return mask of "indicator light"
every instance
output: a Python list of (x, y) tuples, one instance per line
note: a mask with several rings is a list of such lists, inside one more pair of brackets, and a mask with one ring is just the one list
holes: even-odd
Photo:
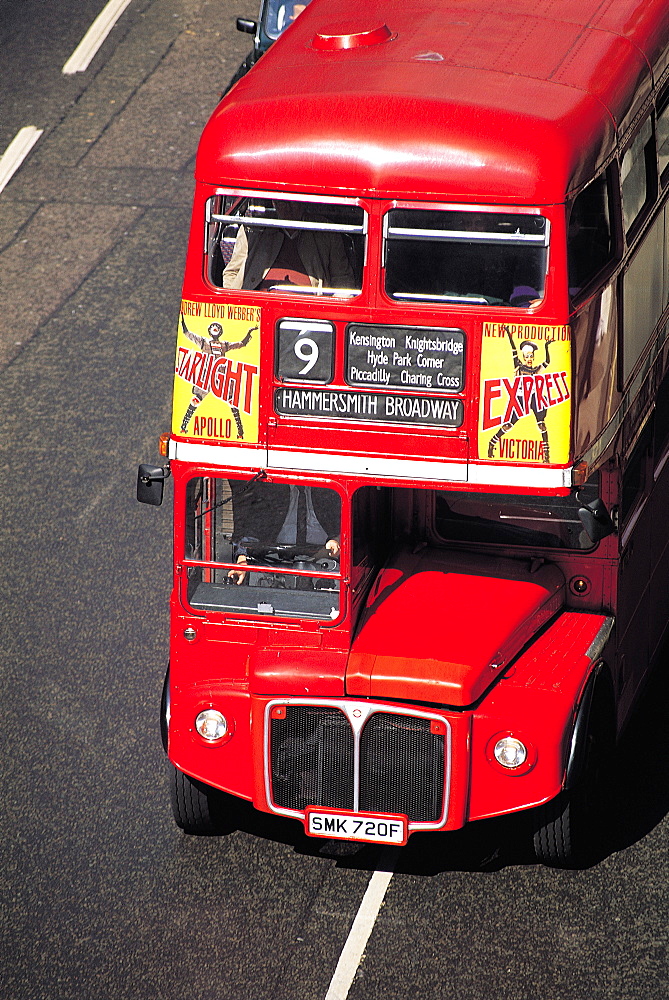
[(588, 467), (586, 462), (582, 461), (572, 468), (572, 485), (577, 487), (585, 484), (588, 478)]

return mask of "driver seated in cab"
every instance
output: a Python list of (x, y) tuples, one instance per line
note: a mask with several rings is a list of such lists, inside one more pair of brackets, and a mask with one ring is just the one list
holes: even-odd
[[(240, 482), (233, 487), (234, 540), (237, 564), (246, 565), (255, 554), (254, 549), (266, 550), (287, 547), (304, 550), (304, 554), (314, 558), (321, 554), (337, 559), (340, 551), (340, 498), (334, 491), (328, 488), (267, 483), (257, 483), (249, 490)], [(247, 570), (233, 570), (227, 574), (238, 586), (246, 581)]]

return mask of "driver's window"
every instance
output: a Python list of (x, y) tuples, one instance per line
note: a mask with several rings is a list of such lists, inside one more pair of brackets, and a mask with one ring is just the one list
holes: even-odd
[(248, 480), (199, 477), (191, 480), (187, 487), (185, 561), (188, 568), (188, 600), (194, 608), (204, 610), (224, 610), (308, 618), (336, 618), (339, 614), (341, 499), (333, 489), (303, 484), (285, 484)]
[(352, 503), (352, 541), (351, 578), (354, 595), (363, 589), (385, 559), (392, 539), (392, 533), (390, 521), (390, 488), (364, 485), (355, 492)]

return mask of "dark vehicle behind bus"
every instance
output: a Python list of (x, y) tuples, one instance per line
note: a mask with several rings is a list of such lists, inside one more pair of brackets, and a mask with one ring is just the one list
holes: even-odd
[(310, 0), (306, 0), (302, 3), (294, 3), (290, 0), (261, 0), (259, 16), (258, 21), (242, 17), (237, 17), (236, 26), (238, 31), (254, 35), (254, 47), (245, 58), (232, 78), (224, 93), (226, 93), (250, 70), (260, 57), (308, 4)]

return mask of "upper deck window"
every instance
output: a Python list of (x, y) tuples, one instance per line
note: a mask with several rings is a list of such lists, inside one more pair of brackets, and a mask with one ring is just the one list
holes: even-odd
[(572, 299), (577, 298), (603, 268), (613, 260), (615, 249), (615, 243), (612, 222), (610, 186), (610, 175), (605, 173), (600, 175), (579, 193), (572, 204), (569, 216), (567, 241), (568, 245), (568, 270), (569, 292)]
[(622, 203), (625, 232), (629, 233), (634, 224), (655, 199), (656, 193), (656, 175), (655, 148), (652, 123), (649, 118), (642, 126), (622, 158), (621, 170)]
[(666, 184), (669, 179), (669, 88), (667, 88), (664, 93), (658, 105), (657, 122), (657, 140), (659, 164), (659, 172), (662, 183)]
[(352, 297), (360, 293), (365, 249), (366, 219), (363, 210), (355, 204), (300, 200), (285, 200), (265, 195), (217, 195), (207, 203), (207, 268), (209, 280), (218, 287), (242, 290)]
[(385, 219), (385, 237), (386, 291), (392, 298), (407, 301), (413, 300), (462, 305), (529, 307), (543, 298), (546, 272), (549, 225), (547, 219), (536, 215), (466, 211), (407, 209), (393, 209)]

